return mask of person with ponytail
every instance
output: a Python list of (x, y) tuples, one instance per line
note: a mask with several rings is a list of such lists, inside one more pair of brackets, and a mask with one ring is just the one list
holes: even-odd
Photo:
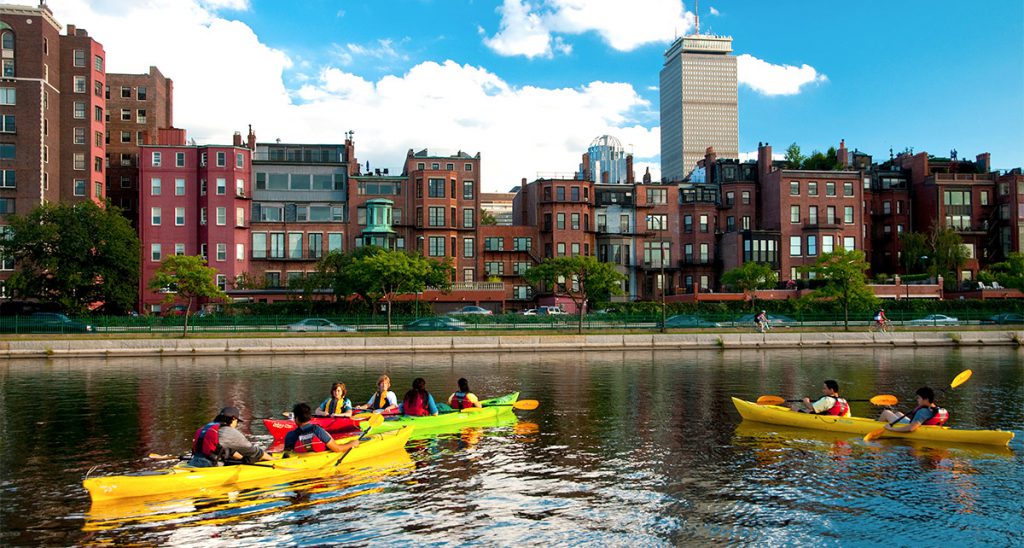
[(471, 407), (482, 407), (477, 396), (470, 391), (468, 381), (463, 377), (458, 380), (458, 391), (451, 394), (447, 401), (449, 406), (456, 411)]
[(407, 416), (425, 416), (438, 414), (438, 409), (433, 397), (425, 388), (426, 384), (424, 378), (416, 378), (413, 382), (412, 388), (405, 395), (402, 403), (399, 407), (400, 412)]

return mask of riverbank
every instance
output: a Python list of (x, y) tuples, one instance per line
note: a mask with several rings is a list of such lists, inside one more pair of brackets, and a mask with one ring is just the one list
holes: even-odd
[(870, 347), (906, 347), (1021, 346), (1024, 342), (1024, 331), (986, 330), (943, 330), (888, 333), (856, 332), (725, 333), (534, 335), (481, 335), (381, 336), (329, 336), (197, 338), (113, 338), (95, 339), (77, 338), (0, 340), (0, 358), (202, 356), (236, 354), (312, 355), (317, 354), (466, 353), (627, 350), (794, 349)]

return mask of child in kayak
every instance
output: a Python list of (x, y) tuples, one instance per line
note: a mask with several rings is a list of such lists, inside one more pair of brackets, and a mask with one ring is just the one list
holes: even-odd
[(351, 417), (353, 408), (351, 402), (347, 397), (347, 391), (345, 383), (333, 383), (331, 387), (331, 396), (318, 407), (314, 413), (317, 416), (342, 417)]
[(312, 416), (312, 411), (309, 405), (305, 403), (299, 403), (293, 407), (294, 419), (299, 428), (286, 433), (284, 451), (298, 453), (330, 451), (335, 452), (343, 452), (358, 446), (358, 440), (342, 445), (335, 442), (330, 434), (320, 426), (311, 422)]
[(456, 411), (466, 408), (473, 407), (482, 407), (476, 395), (470, 392), (468, 381), (464, 378), (458, 379), (458, 390), (449, 396), (447, 401), (449, 406)]
[(231, 406), (222, 409), (213, 421), (197, 430), (194, 437), (192, 455), (187, 465), (191, 467), (205, 467), (220, 466), (231, 461), (250, 463), (258, 461), (272, 459), (263, 449), (249, 442), (241, 432), (236, 429), (239, 422), (243, 422), (239, 417), (240, 413), (237, 407)]
[[(921, 387), (916, 392), (917, 407), (909, 414), (898, 414), (890, 410), (884, 410), (878, 420), (886, 423), (884, 429), (895, 432), (913, 432), (923, 425), (943, 425), (948, 421), (949, 415), (947, 410), (938, 406), (934, 403), (935, 397), (934, 391), (929, 387)], [(899, 422), (899, 426), (892, 426), (894, 422)]]
[(397, 397), (393, 391), (390, 391), (391, 382), (389, 376), (385, 374), (380, 376), (377, 382), (378, 389), (375, 393), (365, 405), (358, 406), (356, 409), (365, 410), (369, 409), (375, 412), (389, 413), (398, 409)]
[(802, 405), (793, 406), (792, 410), (805, 413), (820, 414), (842, 416), (846, 417), (850, 416), (850, 408), (848, 402), (839, 395), (839, 386), (837, 381), (833, 380), (825, 380), (822, 388), (823, 396), (812, 403), (810, 398), (804, 398)]
[(433, 397), (430, 393), (426, 391), (424, 378), (416, 378), (413, 382), (412, 389), (406, 393), (403, 402), (399, 408), (401, 413), (407, 416), (417, 416), (438, 415), (438, 409)]

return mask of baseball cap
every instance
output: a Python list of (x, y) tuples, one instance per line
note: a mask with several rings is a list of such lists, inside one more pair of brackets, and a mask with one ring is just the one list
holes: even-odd
[(226, 417), (231, 417), (236, 419), (240, 422), (244, 422), (240, 417), (240, 412), (238, 408), (233, 406), (229, 406), (222, 409), (219, 414)]

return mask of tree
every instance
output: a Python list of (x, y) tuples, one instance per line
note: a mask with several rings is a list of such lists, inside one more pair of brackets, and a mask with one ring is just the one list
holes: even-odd
[(392, 302), (400, 295), (420, 292), (431, 286), (445, 291), (451, 286), (450, 282), (452, 267), (449, 258), (442, 261), (432, 260), (417, 254), (400, 251), (378, 249), (379, 251), (362, 255), (353, 259), (344, 269), (344, 275), (352, 284), (352, 289), (367, 296), (372, 304), (381, 300), (386, 302), (387, 318), (387, 333), (391, 333)]
[(185, 300), (186, 304), (184, 319), (183, 336), (187, 333), (189, 319), (193, 302), (202, 299), (227, 301), (227, 296), (216, 284), (217, 269), (206, 266), (206, 261), (200, 256), (171, 255), (164, 259), (149, 283), (149, 290), (166, 293), (162, 302), (169, 304), (179, 299)]
[(924, 272), (926, 262), (930, 251), (927, 238), (925, 234), (917, 232), (904, 232), (899, 237), (901, 252), (900, 260), (906, 273), (911, 274)]
[(988, 270), (979, 273), (979, 280), (986, 282), (990, 282), (995, 281), (1004, 287), (1019, 289), (1024, 291), (1024, 254), (1014, 252), (1009, 253), (1005, 261), (992, 264)]
[(622, 294), (620, 283), (627, 278), (617, 271), (614, 264), (601, 262), (591, 256), (546, 258), (542, 263), (527, 270), (523, 277), (535, 285), (544, 285), (556, 295), (564, 295), (569, 297), (579, 310), (578, 331), (582, 334), (586, 302), (600, 300), (603, 296)]
[(802, 270), (815, 273), (818, 278), (825, 280), (825, 285), (814, 293), (815, 298), (834, 300), (842, 306), (844, 313), (844, 328), (848, 331), (849, 311), (852, 306), (861, 309), (873, 307), (877, 300), (873, 293), (867, 286), (865, 273), (869, 268), (863, 251), (839, 249), (833, 252), (821, 255), (814, 265), (804, 266)]
[(141, 251), (138, 237), (119, 208), (111, 206), (102, 208), (91, 202), (82, 202), (74, 205), (46, 203), (24, 216), (13, 214), (6, 217), (8, 226), (5, 238), (0, 238), (0, 255), (14, 258), (15, 272), (8, 281), (8, 287), (14, 296), (58, 303), (65, 310), (74, 314), (81, 314), (99, 304), (111, 312), (122, 313), (132, 309), (137, 299)]
[[(721, 282), (732, 290), (752, 295), (757, 289), (773, 289), (778, 282), (778, 277), (774, 270), (767, 263), (747, 262), (727, 272), (722, 277)], [(752, 297), (752, 308), (754, 301)]]
[(355, 278), (355, 272), (349, 268), (353, 263), (367, 257), (386, 252), (383, 248), (375, 246), (362, 246), (356, 248), (349, 253), (344, 253), (340, 251), (333, 251), (324, 256), (317, 265), (316, 282), (322, 287), (331, 288), (337, 301), (345, 299), (351, 295), (357, 295), (371, 307), (371, 314), (375, 312), (372, 305), (374, 301), (370, 294), (372, 288), (363, 284), (361, 279)]
[(496, 218), (489, 212), (481, 208), (480, 213), (480, 220), (479, 224), (482, 226), (495, 226), (498, 224)]
[(800, 147), (794, 141), (786, 150), (785, 159), (790, 169), (800, 169), (805, 159), (805, 158), (801, 153)]
[(949, 280), (959, 280), (958, 275), (960, 268), (968, 259), (968, 250), (964, 245), (962, 239), (958, 233), (950, 228), (940, 228), (937, 224), (929, 236), (930, 255), (929, 253), (930, 270), (933, 276), (943, 275)]

